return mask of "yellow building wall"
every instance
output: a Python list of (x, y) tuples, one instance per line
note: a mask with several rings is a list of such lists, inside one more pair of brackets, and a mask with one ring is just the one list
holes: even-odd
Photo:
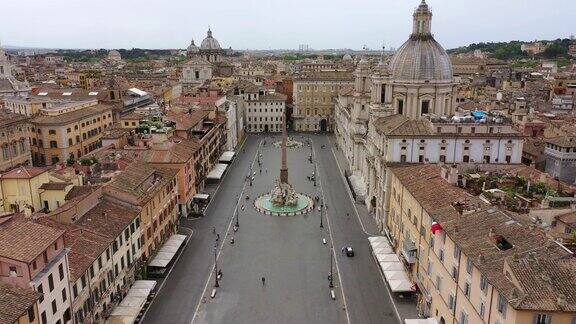
[(47, 201), (49, 210), (52, 211), (63, 205), (65, 202), (65, 197), (66, 195), (72, 187), (72, 185), (68, 185), (65, 189), (61, 190), (44, 190), (40, 189), (40, 195), (42, 202)]
[(15, 323), (16, 324), (39, 324), (40, 322), (40, 320), (38, 312), (37, 304), (36, 302), (33, 306), (34, 312), (35, 315), (33, 320), (31, 321), (29, 320), (27, 312), (18, 319)]
[(41, 190), (39, 188), (42, 184), (48, 182), (49, 177), (47, 171), (31, 179), (1, 179), (0, 182), (4, 207), (4, 211), (12, 211), (11, 206), (13, 204), (19, 206), (19, 210), (22, 211), (28, 206), (32, 206), (36, 212), (37, 211), (43, 208), (41, 199), (39, 194)]

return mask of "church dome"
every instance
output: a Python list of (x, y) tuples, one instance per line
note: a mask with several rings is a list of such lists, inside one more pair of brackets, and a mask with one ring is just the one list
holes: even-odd
[(219, 50), (221, 49), (220, 45), (216, 39), (212, 36), (212, 33), (210, 29), (209, 29), (207, 33), (207, 37), (202, 41), (200, 49), (203, 50)]
[(343, 58), (344, 61), (352, 61), (352, 57), (351, 55), (347, 53), (347, 54), (344, 55)]
[(448, 83), (453, 82), (453, 70), (450, 58), (442, 46), (436, 41), (431, 33), (431, 22), (432, 14), (424, 0), (421, 3), (414, 13), (413, 32), (408, 40), (399, 48), (390, 61), (390, 69), (393, 80), (398, 82), (419, 83), (425, 82), (438, 83)]
[(393, 77), (396, 81), (413, 82), (423, 82), (427, 81), (434, 82), (452, 82), (453, 76), (453, 71), (450, 58), (441, 45), (432, 38), (425, 40), (411, 38), (403, 44), (391, 59), (390, 68)]
[(195, 45), (194, 40), (192, 39), (190, 44), (187, 48), (187, 52), (190, 53), (195, 53), (199, 52), (199, 48)]

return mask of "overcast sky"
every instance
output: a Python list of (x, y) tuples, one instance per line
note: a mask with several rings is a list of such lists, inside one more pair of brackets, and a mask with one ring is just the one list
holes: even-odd
[[(192, 37), (199, 46), (209, 25), (222, 47), (238, 49), (297, 49), (299, 44), (307, 44), (316, 49), (331, 48), (345, 48), (360, 49), (364, 43), (371, 49), (381, 48), (383, 42), (389, 47), (398, 47), (407, 39), (411, 28), (412, 11), (421, 0), (0, 0), (0, 41), (4, 44), (19, 46), (74, 48), (185, 48)], [(447, 49), (475, 42), (564, 38), (576, 32), (576, 0), (427, 0), (433, 11), (433, 34)]]

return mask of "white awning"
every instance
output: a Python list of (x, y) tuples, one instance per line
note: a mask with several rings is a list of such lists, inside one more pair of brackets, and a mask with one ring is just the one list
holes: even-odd
[(400, 262), (400, 260), (396, 254), (379, 254), (375, 257), (377, 257), (378, 262)]
[(218, 162), (229, 163), (233, 160), (235, 156), (235, 152), (231, 151), (227, 151), (223, 152)]
[(425, 319), (405, 319), (405, 324), (436, 324), (438, 323), (436, 319), (432, 318), (427, 318)]
[(404, 267), (402, 263), (398, 262), (382, 262), (380, 263), (379, 263), (381, 268), (384, 272), (392, 270), (393, 271), (403, 271), (404, 269)]
[(403, 271), (384, 271), (385, 278), (386, 278), (389, 280), (397, 280), (406, 279), (407, 277), (405, 272)]
[(166, 267), (173, 258), (176, 253), (185, 240), (187, 236), (178, 234), (174, 234), (167, 240), (152, 261), (147, 265), (150, 267), (159, 267), (161, 268)]
[(409, 292), (413, 291), (411, 282), (406, 280), (388, 280), (388, 283), (393, 293), (394, 292)]
[(403, 265), (398, 256), (393, 250), (390, 245), (387, 238), (383, 236), (376, 237), (368, 237), (374, 255), (379, 265), (390, 288), (394, 292), (408, 292), (413, 291), (413, 285)]
[(227, 167), (227, 164), (219, 163), (214, 166), (214, 167), (209, 173), (207, 176), (207, 179), (218, 180), (220, 180), (222, 177)]
[(148, 93), (137, 88), (131, 88), (129, 89), (128, 90), (128, 91), (138, 96), (142, 96), (140, 97), (147, 95)]
[(157, 282), (153, 280), (136, 280), (120, 304), (114, 307), (110, 317), (106, 321), (106, 323), (117, 324), (115, 323), (129, 324), (134, 323), (147, 300), (150, 293), (154, 288)]
[(198, 193), (193, 196), (193, 199), (200, 200), (208, 200), (209, 198), (209, 194), (204, 194)]

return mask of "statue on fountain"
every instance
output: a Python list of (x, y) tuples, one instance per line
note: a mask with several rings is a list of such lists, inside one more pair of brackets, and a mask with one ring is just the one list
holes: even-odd
[(277, 179), (277, 184), (272, 190), (270, 194), (270, 200), (273, 204), (273, 205), (278, 207), (285, 206), (296, 206), (298, 203), (298, 196), (291, 185), (288, 183), (284, 183), (278, 180)]

